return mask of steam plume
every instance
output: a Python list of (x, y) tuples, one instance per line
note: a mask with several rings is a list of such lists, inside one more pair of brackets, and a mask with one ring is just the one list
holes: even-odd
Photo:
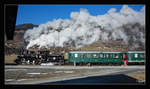
[(70, 14), (71, 20), (67, 19), (55, 19), (44, 24), (39, 25), (39, 27), (36, 27), (32, 29), (28, 29), (25, 33), (24, 38), (26, 42), (29, 42), (27, 46), (27, 49), (36, 45), (40, 48), (44, 46), (47, 47), (55, 46), (56, 47), (64, 47), (66, 43), (67, 44), (69, 45), (73, 45), (77, 48), (79, 48), (85, 45), (87, 45), (99, 40), (101, 40), (104, 42), (111, 40), (114, 40), (121, 39), (127, 44), (131, 43), (137, 47), (141, 44), (144, 46), (145, 44), (145, 6), (139, 11), (136, 11), (126, 5), (124, 5), (120, 11), (121, 12), (116, 12), (116, 8), (111, 8), (106, 14), (102, 15), (93, 16), (85, 9), (80, 8), (80, 12), (73, 12)]

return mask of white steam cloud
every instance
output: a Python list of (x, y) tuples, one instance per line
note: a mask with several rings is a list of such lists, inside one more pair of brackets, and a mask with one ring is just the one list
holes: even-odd
[(85, 9), (80, 9), (80, 12), (73, 12), (70, 14), (71, 20), (65, 19), (66, 20), (60, 19), (50, 21), (44, 24), (39, 25), (39, 27), (35, 27), (26, 31), (24, 37), (25, 41), (28, 42), (27, 49), (36, 45), (40, 48), (44, 46), (45, 47), (49, 47), (53, 46), (58, 47), (64, 47), (66, 43), (68, 45), (72, 45), (78, 48), (82, 47), (82, 46), (90, 44), (96, 41), (101, 40), (104, 42), (110, 40), (114, 40), (121, 39), (127, 44), (131, 43), (135, 43), (137, 45), (136, 46), (140, 44), (145, 45), (145, 6), (140, 10), (142, 11), (136, 11), (126, 5), (124, 5), (120, 11), (121, 12), (116, 12), (116, 8), (111, 8), (106, 14), (102, 15), (95, 16), (91, 16), (87, 10)]

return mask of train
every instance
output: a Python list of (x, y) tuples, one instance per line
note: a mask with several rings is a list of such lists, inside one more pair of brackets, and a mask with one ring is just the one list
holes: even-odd
[(145, 59), (146, 59), (145, 55), (145, 51), (135, 51), (119, 52), (111, 52), (95, 51), (73, 51), (67, 52), (63, 54), (53, 54), (48, 51), (39, 51), (36, 53), (33, 51), (25, 51), (16, 57), (18, 58), (15, 60), (16, 64), (27, 64), (40, 65), (42, 63), (54, 63), (59, 65), (70, 64), (75, 64), (73, 65), (80, 64), (90, 64), (94, 63), (105, 64), (110, 63), (115, 64), (123, 64), (125, 60), (126, 61), (129, 63), (145, 63)]

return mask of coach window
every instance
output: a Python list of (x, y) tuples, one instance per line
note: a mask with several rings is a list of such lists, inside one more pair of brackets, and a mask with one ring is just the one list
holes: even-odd
[(108, 54), (108, 58), (112, 58), (112, 54)]
[(100, 57), (103, 58), (104, 58), (104, 54), (100, 54)]
[(98, 55), (97, 54), (93, 54), (94, 59), (95, 58), (98, 58)]
[(139, 57), (138, 56), (138, 54), (135, 54), (135, 58)]
[(78, 54), (73, 55), (75, 56), (76, 59), (78, 56)]
[(106, 54), (106, 58), (109, 58), (109, 54)]
[(84, 58), (84, 54), (82, 54), (84, 53), (80, 54), (80, 58)]
[(73, 54), (69, 54), (69, 57), (73, 58), (74, 57)]
[(91, 58), (91, 54), (87, 54), (87, 57), (90, 58)]
[(144, 58), (144, 53), (141, 53), (140, 56), (142, 58)]
[(114, 54), (114, 58), (118, 58), (118, 54)]
[(129, 54), (129, 59), (133, 58), (132, 57), (132, 54), (130, 52)]
[(123, 54), (123, 58), (126, 58), (126, 54), (124, 52)]

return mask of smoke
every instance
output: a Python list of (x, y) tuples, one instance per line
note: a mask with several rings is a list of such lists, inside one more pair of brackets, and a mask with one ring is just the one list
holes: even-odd
[(111, 8), (106, 14), (102, 15), (93, 16), (85, 9), (80, 9), (80, 12), (73, 12), (70, 14), (71, 20), (67, 19), (63, 20), (64, 19), (55, 19), (44, 24), (39, 25), (39, 27), (35, 27), (32, 29), (28, 29), (25, 33), (24, 38), (27, 43), (28, 41), (27, 49), (34, 46), (39, 46), (39, 48), (43, 47), (49, 47), (53, 46), (58, 47), (63, 47), (67, 44), (68, 45), (72, 45), (78, 48), (82, 47), (82, 46), (90, 44), (96, 41), (101, 40), (104, 42), (111, 40), (115, 40), (122, 39), (125, 43), (126, 44), (130, 45), (128, 44), (134, 45), (134, 43), (136, 43), (136, 47), (139, 47), (140, 44), (145, 45), (145, 5), (140, 11), (136, 11), (126, 5), (124, 5), (120, 11), (121, 12), (116, 12), (116, 8)]

